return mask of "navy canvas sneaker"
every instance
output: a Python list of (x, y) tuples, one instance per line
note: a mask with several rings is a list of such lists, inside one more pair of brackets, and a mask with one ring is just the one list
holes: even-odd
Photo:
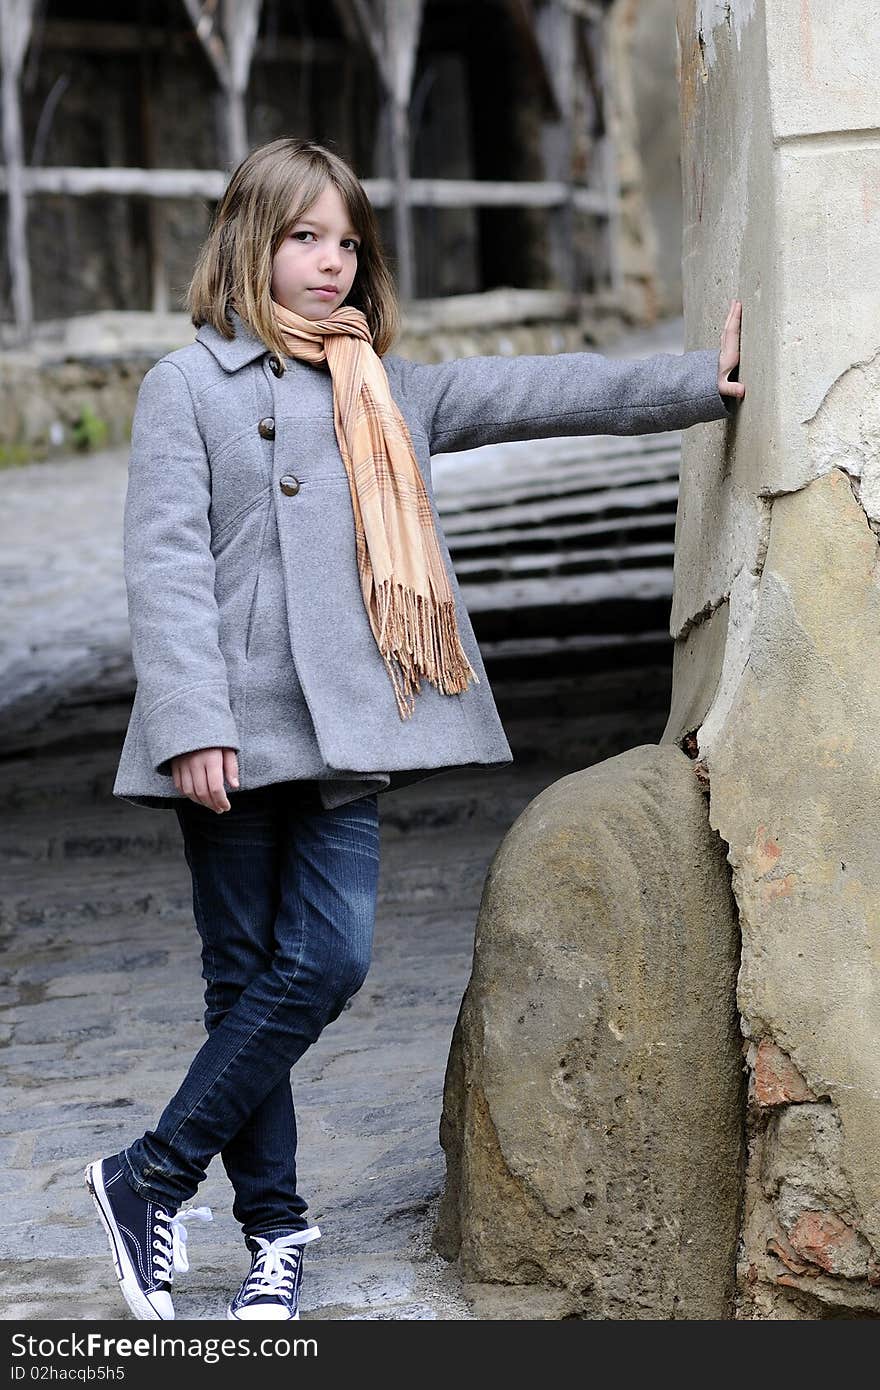
[(125, 1180), (120, 1155), (87, 1164), (84, 1177), (108, 1237), (116, 1271), (123, 1295), (134, 1316), (139, 1319), (170, 1320), (176, 1317), (170, 1293), (174, 1270), (185, 1272), (189, 1267), (186, 1251), (187, 1220), (211, 1221), (212, 1213), (209, 1207), (191, 1208), (177, 1215), (176, 1208), (141, 1198)]
[(251, 1267), (238, 1292), (227, 1308), (227, 1318), (239, 1320), (299, 1320), (299, 1298), (302, 1275), (303, 1246), (320, 1237), (319, 1227), (313, 1226), (272, 1240), (258, 1236), (246, 1237), (246, 1243), (252, 1254)]

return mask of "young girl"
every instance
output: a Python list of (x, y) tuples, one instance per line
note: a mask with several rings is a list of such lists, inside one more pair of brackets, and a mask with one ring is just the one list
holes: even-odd
[(233, 173), (198, 261), (188, 295), (197, 341), (159, 361), (143, 378), (135, 414), (124, 525), (125, 574), (137, 688), (113, 794), (138, 804), (174, 809), (179, 820), (202, 951), (207, 1039), (154, 1127), (115, 1155), (89, 1163), (85, 1176), (107, 1234), (124, 1297), (136, 1318), (173, 1319), (172, 1273), (186, 1269), (187, 1221), (211, 1219), (209, 1208), (184, 1209), (219, 1152), (235, 1193), (233, 1210), (252, 1256), (249, 1272), (227, 1307), (230, 1319), (297, 1319), (304, 1246), (321, 1235), (298, 1188), (290, 1069), (362, 985), (370, 960), (379, 864), (378, 792), (444, 769), (513, 761), (449, 556), (432, 492), (430, 454), (505, 440), (678, 429), (723, 417), (745, 389), (729, 377), (738, 363), (741, 305), (732, 301), (720, 348), (629, 361), (583, 351), (552, 356), (477, 357), (424, 366), (390, 354), (400, 317), (371, 206), (355, 174), (338, 155), (315, 143), (282, 138), (251, 153)]

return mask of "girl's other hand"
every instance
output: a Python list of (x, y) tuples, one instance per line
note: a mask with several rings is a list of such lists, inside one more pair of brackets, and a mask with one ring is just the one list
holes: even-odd
[(738, 366), (740, 358), (740, 337), (742, 313), (742, 301), (732, 300), (721, 338), (721, 346), (719, 357), (718, 390), (721, 395), (741, 399), (745, 396), (745, 385), (737, 381), (728, 379)]
[(236, 789), (239, 783), (237, 757), (236, 751), (231, 748), (206, 748), (192, 751), (171, 759), (172, 776), (175, 786), (186, 797), (213, 810), (218, 814), (231, 809), (225, 789), (225, 782)]

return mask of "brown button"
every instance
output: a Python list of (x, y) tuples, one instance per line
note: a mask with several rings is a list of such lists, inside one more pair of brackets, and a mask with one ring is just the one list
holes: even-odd
[(280, 358), (275, 354), (271, 354), (268, 360), (270, 369), (276, 377), (282, 377), (284, 370), (284, 368)]
[(299, 480), (292, 475), (283, 475), (279, 484), (281, 489), (284, 494), (290, 496), (294, 495), (299, 491), (300, 485)]
[(273, 417), (265, 417), (259, 421), (258, 426), (259, 435), (265, 440), (275, 440), (275, 421)]

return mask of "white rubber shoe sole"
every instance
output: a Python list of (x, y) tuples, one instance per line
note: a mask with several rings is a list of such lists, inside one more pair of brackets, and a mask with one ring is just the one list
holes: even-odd
[[(230, 1304), (227, 1308), (227, 1319), (248, 1321), (261, 1320), (270, 1320), (274, 1321), (289, 1320), (300, 1320), (299, 1310), (294, 1314), (292, 1318), (286, 1317), (275, 1317), (270, 1314), (260, 1315), (254, 1310), (253, 1315), (243, 1319), (240, 1314), (233, 1312)], [(272, 1305), (262, 1305), (263, 1308), (267, 1308)]]
[(105, 1191), (102, 1179), (102, 1164), (100, 1160), (87, 1165), (84, 1171), (84, 1181), (94, 1201), (102, 1224), (107, 1235), (117, 1277), (124, 1298), (135, 1318), (142, 1320), (173, 1320), (175, 1316), (171, 1295), (161, 1289), (148, 1297), (141, 1288), (121, 1234), (114, 1217), (112, 1207)]

